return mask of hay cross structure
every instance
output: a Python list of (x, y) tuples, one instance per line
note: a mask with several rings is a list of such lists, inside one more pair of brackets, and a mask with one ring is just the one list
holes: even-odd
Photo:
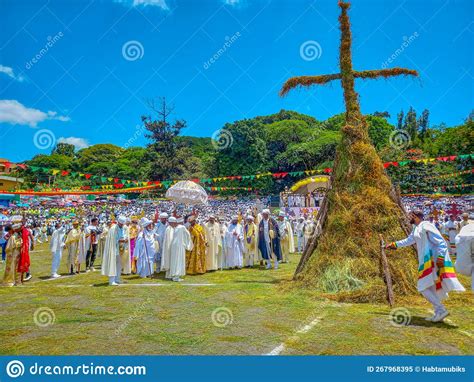
[[(336, 293), (343, 300), (372, 302), (385, 300), (384, 276), (380, 262), (380, 250), (379, 233), (392, 238), (402, 236), (407, 230), (406, 218), (400, 201), (369, 138), (367, 122), (361, 113), (357, 94), (355, 90), (355, 79), (373, 79), (402, 75), (419, 75), (415, 70), (401, 68), (355, 71), (352, 66), (352, 39), (348, 11), (350, 4), (339, 0), (340, 13), (339, 20), (341, 33), (340, 48), (340, 73), (325, 75), (293, 77), (287, 80), (280, 91), (280, 96), (285, 96), (292, 89), (326, 84), (335, 80), (341, 80), (345, 105), (345, 125), (342, 129), (342, 140), (338, 147), (332, 176), (331, 187), (321, 207), (318, 217), (316, 231), (306, 246), (295, 274), (294, 279), (315, 287), (325, 292)], [(413, 257), (403, 253), (398, 255), (407, 257), (391, 257), (388, 264), (390, 271), (394, 276), (394, 291), (399, 294), (410, 294), (415, 291), (416, 279), (416, 264)]]

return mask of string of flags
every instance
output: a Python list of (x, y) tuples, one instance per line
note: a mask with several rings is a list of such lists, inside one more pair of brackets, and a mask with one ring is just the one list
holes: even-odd
[[(466, 184), (456, 184), (439, 186), (435, 186), (433, 189), (434, 192), (445, 192), (449, 190), (461, 190), (466, 188), (470, 188), (474, 186), (474, 184), (470, 183)], [(404, 195), (411, 195), (417, 192), (417, 188), (412, 188), (405, 191)]]
[[(101, 175), (96, 175), (89, 173), (85, 173), (37, 166), (33, 166), (22, 163), (15, 163), (3, 160), (0, 164), (8, 169), (14, 166), (22, 170), (29, 170), (33, 172), (39, 172), (63, 177), (70, 176), (101, 183), (112, 182), (112, 185), (103, 185), (105, 190), (112, 189), (118, 189), (130, 187), (143, 187), (153, 185), (157, 186), (161, 185), (166, 188), (180, 180), (143, 181), (126, 179)], [(225, 181), (231, 181), (236, 180), (240, 181), (260, 179), (266, 177), (271, 177), (275, 179), (282, 179), (289, 176), (292, 177), (309, 176), (317, 174), (331, 174), (332, 168), (325, 168), (323, 169), (318, 169), (295, 171), (270, 172), (248, 175), (239, 175), (223, 176), (204, 178), (195, 178), (191, 180), (197, 183), (209, 184)], [(416, 163), (427, 164), (439, 162), (450, 162), (458, 160), (474, 159), (474, 154), (463, 154), (459, 155), (442, 156), (434, 158), (413, 159), (409, 160), (385, 162), (383, 168), (396, 167), (402, 167), (412, 163)]]
[(27, 190), (5, 191), (1, 191), (2, 194), (21, 195), (48, 196), (54, 196), (74, 194), (77, 195), (83, 195), (114, 194), (121, 193), (138, 193), (148, 191), (155, 189), (161, 185), (151, 185), (149, 186), (137, 187), (133, 187), (125, 189), (113, 189), (91, 190), (82, 189), (82, 187), (78, 188), (69, 189), (53, 188), (38, 190)]
[(448, 178), (460, 176), (472, 173), (474, 173), (474, 169), (469, 169), (471, 170), (467, 170), (455, 172), (447, 174), (440, 174), (432, 176), (426, 177), (426, 179), (444, 178)]

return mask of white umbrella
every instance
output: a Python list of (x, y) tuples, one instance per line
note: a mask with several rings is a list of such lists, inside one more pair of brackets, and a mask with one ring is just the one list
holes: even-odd
[(179, 181), (168, 189), (165, 196), (170, 199), (178, 203), (193, 204), (207, 204), (208, 196), (206, 192), (203, 187), (196, 183), (191, 181)]

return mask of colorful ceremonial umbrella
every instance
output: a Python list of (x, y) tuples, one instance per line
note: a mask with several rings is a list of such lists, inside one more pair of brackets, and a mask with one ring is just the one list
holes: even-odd
[(168, 189), (166, 193), (166, 198), (170, 199), (178, 203), (191, 204), (191, 205), (198, 204), (207, 204), (208, 196), (206, 192), (203, 187), (196, 183), (191, 181), (179, 181)]

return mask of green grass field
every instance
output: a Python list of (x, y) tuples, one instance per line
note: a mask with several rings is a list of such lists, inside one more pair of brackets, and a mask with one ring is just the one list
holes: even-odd
[[(290, 287), (290, 281), (299, 257), (293, 256), (290, 264), (283, 264), (279, 270), (249, 269), (209, 273), (202, 276), (187, 276), (182, 284), (166, 281), (161, 275), (152, 280), (129, 276), (123, 278), (126, 284), (118, 287), (108, 287), (106, 278), (96, 272), (49, 280), (51, 256), (45, 244), (38, 246), (32, 254), (32, 280), (19, 287), (0, 287), (0, 354), (44, 355), (83, 354), (264, 354), (272, 352), (284, 355), (297, 354), (429, 354), (450, 355), (474, 353), (474, 313), (472, 292), (452, 294), (446, 304), (452, 315), (445, 323), (428, 323), (422, 319), (429, 313), (429, 305), (421, 296), (397, 302), (397, 308), (407, 308), (411, 318), (406, 325), (396, 326), (390, 319), (390, 308), (386, 305), (356, 304), (342, 304), (322, 297), (314, 292)], [(461, 278), (464, 285), (469, 287), (469, 279)], [(64, 257), (61, 272), (67, 272)], [(0, 269), (3, 278), (4, 263)]]

